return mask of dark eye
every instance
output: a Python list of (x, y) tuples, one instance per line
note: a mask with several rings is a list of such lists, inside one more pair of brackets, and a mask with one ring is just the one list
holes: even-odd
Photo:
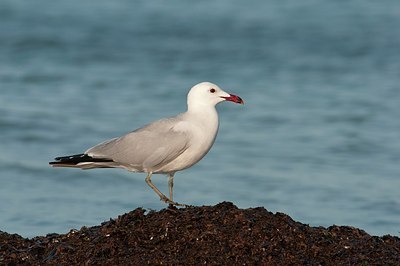
[(213, 88), (211, 88), (210, 91), (211, 93), (215, 93), (217, 91)]

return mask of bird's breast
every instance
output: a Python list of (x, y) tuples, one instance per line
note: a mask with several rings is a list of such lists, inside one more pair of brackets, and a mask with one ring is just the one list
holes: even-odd
[(213, 121), (200, 121), (196, 123), (187, 124), (183, 122), (183, 123), (177, 125), (178, 129), (184, 131), (191, 136), (190, 141), (186, 150), (175, 159), (166, 165), (162, 167), (159, 171), (160, 172), (166, 173), (179, 171), (190, 167), (202, 159), (208, 152), (211, 148), (216, 138), (218, 130), (218, 119)]

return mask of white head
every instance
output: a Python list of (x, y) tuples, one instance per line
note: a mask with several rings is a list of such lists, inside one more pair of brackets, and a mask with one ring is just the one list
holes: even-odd
[(220, 88), (216, 85), (212, 83), (208, 82), (202, 82), (192, 87), (188, 94), (187, 99), (188, 108), (190, 109), (191, 107), (200, 106), (200, 107), (205, 105), (214, 107), (217, 104), (223, 101), (231, 101), (237, 103), (244, 104), (243, 100), (239, 97), (235, 95), (227, 93)]

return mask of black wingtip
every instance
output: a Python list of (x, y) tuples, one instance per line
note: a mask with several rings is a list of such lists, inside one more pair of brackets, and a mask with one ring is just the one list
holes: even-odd
[(51, 162), (48, 163), (51, 165), (55, 165), (59, 164), (68, 165), (75, 165), (82, 162), (113, 162), (113, 160), (105, 158), (94, 158), (86, 154), (78, 154), (74, 155), (58, 157), (55, 158), (55, 161)]

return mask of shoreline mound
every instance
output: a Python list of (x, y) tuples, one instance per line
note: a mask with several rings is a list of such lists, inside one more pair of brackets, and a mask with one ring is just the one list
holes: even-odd
[(352, 265), (400, 265), (400, 238), (388, 235), (383, 237), (371, 236), (362, 230), (348, 226), (312, 227), (295, 221), (285, 214), (279, 213), (274, 214), (261, 207), (245, 209), (239, 209), (230, 202), (224, 202), (213, 206), (191, 207), (178, 209), (173, 207), (157, 211), (151, 211), (146, 214), (144, 209), (138, 208), (115, 219), (111, 219), (98, 226), (86, 227), (63, 234), (49, 234), (28, 239), (15, 234), (10, 234), (0, 231), (0, 265), (7, 265), (90, 265), (94, 264), (127, 265), (192, 265), (196, 264), (227, 265)]

